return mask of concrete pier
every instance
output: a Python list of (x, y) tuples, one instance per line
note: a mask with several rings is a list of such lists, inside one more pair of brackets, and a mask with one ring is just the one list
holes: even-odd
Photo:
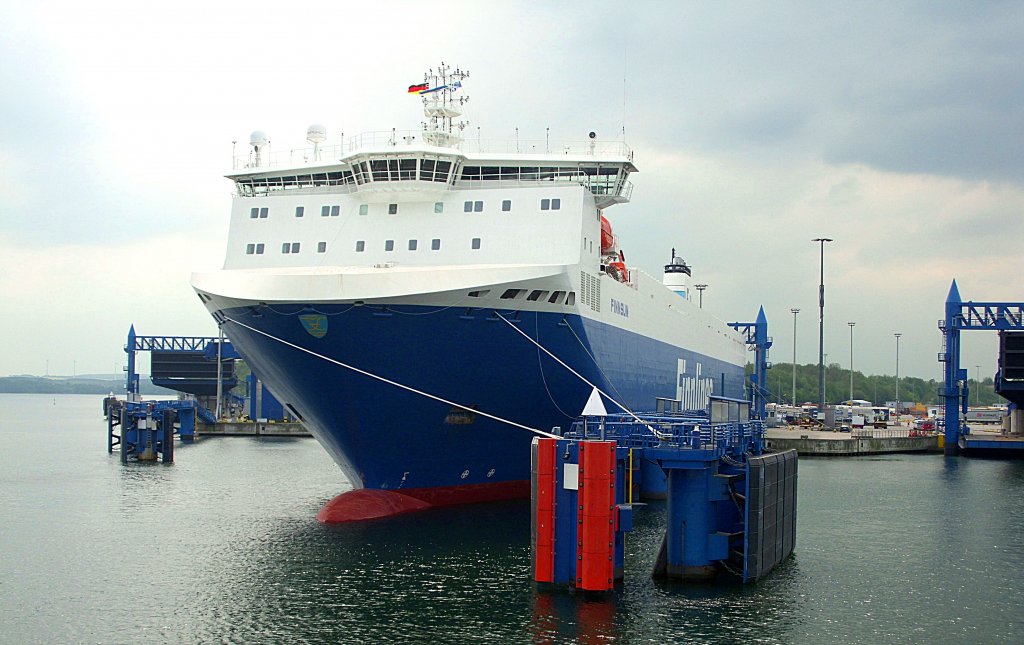
[(777, 427), (766, 430), (766, 441), (768, 448), (779, 451), (794, 449), (802, 456), (850, 456), (876, 454), (941, 451), (938, 435), (911, 436), (911, 428), (891, 428), (883, 430), (859, 430), (854, 433), (810, 430), (791, 426)]
[(223, 421), (213, 424), (200, 424), (199, 429), (200, 436), (235, 436), (308, 437), (312, 436), (306, 428), (299, 422), (238, 421)]

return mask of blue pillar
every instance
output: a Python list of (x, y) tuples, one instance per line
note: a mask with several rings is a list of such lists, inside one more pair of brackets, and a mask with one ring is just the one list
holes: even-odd
[(944, 455), (959, 455), (958, 441), (961, 433), (960, 420), (959, 389), (957, 382), (960, 371), (959, 329), (956, 325), (956, 318), (960, 313), (962, 301), (955, 280), (952, 281), (945, 305), (944, 333), (945, 355), (944, 386), (943, 390), (945, 423), (944, 440)]
[(667, 532), (666, 547), (667, 573), (669, 577), (686, 580), (706, 580), (714, 577), (718, 571), (709, 549), (709, 537), (715, 525), (714, 509), (711, 503), (711, 481), (717, 469), (717, 459), (714, 463), (692, 464), (698, 467), (682, 468), (668, 468)]

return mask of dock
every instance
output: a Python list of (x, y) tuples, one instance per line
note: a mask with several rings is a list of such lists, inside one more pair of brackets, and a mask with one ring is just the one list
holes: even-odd
[(299, 422), (269, 421), (248, 421), (221, 421), (211, 424), (200, 424), (198, 431), (199, 436), (255, 436), (278, 437), (312, 437), (311, 433)]
[(926, 452), (941, 452), (942, 448), (939, 442), (939, 435), (932, 433), (919, 433), (910, 428), (895, 428), (849, 432), (840, 432), (812, 430), (795, 426), (784, 426), (767, 429), (766, 434), (767, 449), (780, 451), (794, 449), (801, 456), (850, 456), (897, 453)]

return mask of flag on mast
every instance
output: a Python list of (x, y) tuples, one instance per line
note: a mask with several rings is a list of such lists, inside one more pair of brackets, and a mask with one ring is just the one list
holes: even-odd
[(430, 88), (428, 83), (423, 83), (421, 84), (416, 84), (408, 86), (408, 93), (420, 93)]

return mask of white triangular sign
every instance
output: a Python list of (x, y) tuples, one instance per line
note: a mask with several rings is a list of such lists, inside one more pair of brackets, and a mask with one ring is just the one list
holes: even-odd
[(607, 412), (598, 389), (595, 386), (582, 412), (582, 416), (607, 416)]

